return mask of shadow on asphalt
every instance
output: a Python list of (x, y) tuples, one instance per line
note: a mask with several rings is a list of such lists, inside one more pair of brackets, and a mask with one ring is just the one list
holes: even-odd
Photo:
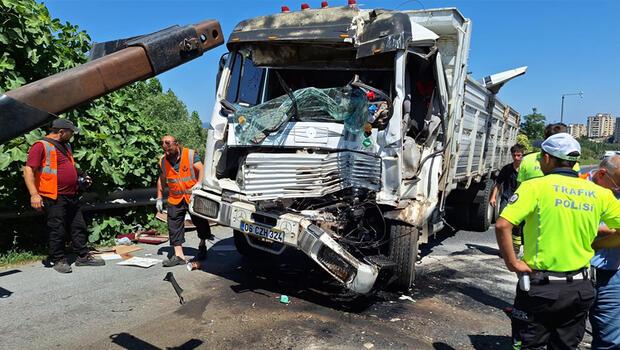
[(1, 287), (0, 288), (0, 298), (7, 298), (9, 297), (14, 293), (10, 291)]
[(481, 253), (489, 255), (500, 256), (500, 252), (499, 249), (481, 245), (469, 243), (465, 245), (470, 249), (475, 249), (481, 252)]
[(236, 250), (232, 238), (228, 238), (218, 242), (209, 249), (207, 263), (202, 266), (201, 270), (224, 278), (234, 283), (229, 287), (236, 293), (253, 293), (258, 296), (270, 298), (264, 291), (305, 300), (311, 303), (342, 311), (359, 313), (367, 309), (379, 299), (375, 296), (361, 296), (349, 291), (344, 288), (306, 256), (303, 253), (291, 250), (287, 250), (277, 258), (266, 256), (251, 258), (241, 256)]
[[(157, 251), (157, 255), (164, 255), (164, 252), (167, 258), (169, 258), (174, 255), (174, 248), (168, 245), (169, 246), (160, 247)], [(191, 247), (183, 246), (183, 253), (186, 255), (194, 257), (195, 256), (199, 253), (198, 249)]]
[[(162, 350), (162, 349), (136, 337), (128, 333), (120, 333), (109, 336), (113, 343), (125, 349), (132, 350)], [(191, 350), (196, 348), (202, 345), (203, 341), (196, 339), (191, 339), (178, 346), (172, 347), (166, 347), (165, 350)]]
[(21, 270), (15, 269), (11, 269), (13, 270), (9, 270), (1, 272), (0, 273), (0, 277), (8, 276), (14, 274), (22, 272)]
[(507, 336), (489, 335), (469, 335), (470, 340), (473, 347), (477, 350), (503, 349), (512, 349), (512, 343), (511, 338)]
[(456, 235), (460, 230), (453, 230), (447, 227), (434, 235), (429, 237), (429, 242), (420, 246), (420, 258), (422, 258), (429, 255), (433, 252), (433, 248), (443, 245), (443, 241)]
[[(474, 349), (479, 350), (489, 350), (510, 349), (512, 344), (510, 337), (506, 336), (488, 335), (469, 335), (470, 341)], [(432, 347), (436, 350), (455, 350), (457, 349), (445, 343), (441, 342), (435, 342)]]

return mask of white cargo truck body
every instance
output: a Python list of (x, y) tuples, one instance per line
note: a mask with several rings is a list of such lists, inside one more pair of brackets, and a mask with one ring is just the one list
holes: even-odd
[(288, 248), (301, 250), (346, 287), (361, 294), (391, 282), (408, 289), (413, 283), (419, 243), (426, 243), (429, 235), (441, 230), (451, 207), (473, 228), (487, 230), (491, 217), (488, 201), (491, 179), (500, 167), (510, 161), (509, 149), (516, 141), (520, 115), (495, 97), (504, 82), (525, 72), (524, 68), (491, 76), (478, 83), (467, 75), (471, 23), (455, 9), (436, 9), (420, 11), (361, 10), (355, 7), (336, 7), (259, 17), (239, 23), (228, 40), (229, 54), (223, 56), (205, 156), (205, 174), (201, 190), (194, 190), (189, 209), (195, 214), (233, 229), (236, 247), (242, 255), (279, 254)]

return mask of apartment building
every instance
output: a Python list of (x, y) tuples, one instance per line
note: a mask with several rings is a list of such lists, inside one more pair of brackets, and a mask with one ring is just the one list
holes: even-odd
[(598, 113), (593, 116), (588, 116), (587, 121), (587, 133), (589, 138), (599, 138), (608, 137), (614, 134), (615, 120), (610, 113)]
[(619, 143), (620, 143), (620, 117), (617, 117), (615, 121), (614, 141), (614, 142)]
[(588, 135), (588, 130), (586, 125), (577, 123), (577, 124), (568, 124), (569, 134), (572, 136), (577, 139), (578, 138), (583, 137)]

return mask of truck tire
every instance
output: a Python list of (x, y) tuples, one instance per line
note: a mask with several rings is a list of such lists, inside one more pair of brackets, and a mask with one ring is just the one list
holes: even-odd
[(390, 225), (390, 235), (389, 258), (395, 263), (394, 272), (395, 279), (394, 283), (396, 288), (400, 290), (408, 290), (413, 286), (415, 278), (415, 265), (418, 255), (418, 245), (419, 231), (413, 226), (393, 221)]
[(495, 209), (490, 204), (490, 195), (495, 182), (491, 179), (487, 179), (483, 184), (484, 188), (479, 191), (477, 198), (479, 198), (480, 203), (474, 203), (470, 208), (470, 230), (474, 231), (483, 232), (488, 230), (493, 220), (495, 213)]

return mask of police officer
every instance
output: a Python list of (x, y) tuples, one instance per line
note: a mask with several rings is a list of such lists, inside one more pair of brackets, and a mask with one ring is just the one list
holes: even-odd
[[(540, 167), (540, 152), (534, 152), (523, 156), (517, 175), (517, 181), (519, 184), (530, 179), (544, 176), (544, 175)], [(551, 136), (560, 133), (567, 133), (568, 127), (563, 123), (553, 123), (546, 126), (544, 130), (544, 138), (546, 139)], [(572, 170), (579, 172), (581, 167), (576, 162)]]
[[(528, 287), (521, 276), (512, 315), (515, 347), (525, 349), (576, 349), (583, 337), (587, 312), (594, 299), (595, 292), (588, 274), (589, 263), (594, 253), (591, 246), (596, 234), (601, 220), (612, 228), (620, 228), (620, 205), (611, 191), (579, 178), (573, 168), (580, 155), (580, 144), (568, 134), (560, 133), (549, 137), (541, 144), (540, 167), (545, 176), (523, 182), (512, 197), (496, 223), (496, 233), (498, 244), (505, 262), (509, 270), (529, 277), (530, 283)], [(518, 260), (513, 251), (511, 235), (512, 228), (525, 220), (524, 235), (524, 254), (522, 260)]]

